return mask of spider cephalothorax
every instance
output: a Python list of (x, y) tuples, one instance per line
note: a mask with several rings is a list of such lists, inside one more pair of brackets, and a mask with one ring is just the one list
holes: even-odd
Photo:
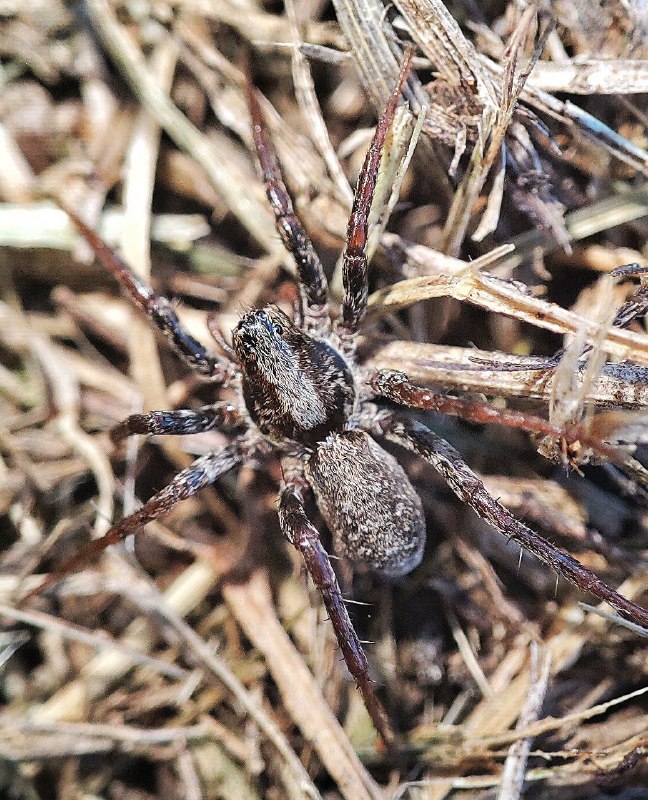
[(348, 362), (334, 346), (303, 331), (278, 309), (270, 307), (262, 310), (250, 312), (243, 317), (233, 332), (233, 343), (242, 375), (243, 396), (250, 416), (261, 432), (276, 442), (287, 440), (313, 447), (330, 433), (343, 430), (354, 408), (356, 397), (354, 380)]
[[(191, 367), (218, 387), (238, 388), (238, 400), (218, 401), (198, 409), (131, 415), (112, 432), (115, 442), (133, 433), (170, 434), (197, 433), (218, 426), (232, 438), (225, 448), (203, 455), (134, 513), (114, 525), (107, 534), (46, 580), (41, 590), (109, 544), (115, 543), (219, 478), (251, 455), (277, 455), (285, 477), (280, 490), (279, 517), (284, 536), (299, 550), (323, 598), (348, 668), (355, 678), (373, 722), (385, 741), (392, 737), (388, 721), (371, 685), (366, 657), (349, 618), (331, 564), (304, 507), (306, 493), (312, 491), (338, 549), (387, 578), (406, 574), (421, 562), (425, 540), (425, 524), (422, 505), (401, 465), (379, 443), (382, 438), (408, 449), (432, 464), (446, 479), (452, 490), (490, 524), (531, 552), (577, 586), (606, 601), (637, 622), (648, 627), (648, 612), (616, 593), (581, 564), (515, 519), (486, 489), (453, 447), (419, 422), (395, 410), (393, 405), (452, 413), (477, 422), (496, 422), (571, 441), (579, 438), (609, 458), (611, 449), (588, 440), (582, 431), (567, 432), (538, 417), (435, 394), (413, 384), (401, 373), (367, 370), (355, 364), (354, 339), (367, 307), (367, 222), (385, 138), (410, 68), (411, 55), (404, 65), (398, 85), (377, 127), (358, 181), (343, 260), (344, 295), (339, 319), (333, 323), (327, 309), (327, 281), (319, 260), (294, 210), (264, 125), (254, 88), (248, 90), (256, 150), (281, 239), (295, 257), (302, 306), (293, 320), (274, 306), (245, 313), (233, 332), (233, 349), (222, 342), (222, 358), (210, 353), (184, 331), (171, 305), (142, 284), (122, 261), (72, 211), (68, 211), (106, 268), (112, 271), (134, 302), (152, 318), (177, 352)], [(382, 398), (391, 402), (390, 408), (378, 405)]]

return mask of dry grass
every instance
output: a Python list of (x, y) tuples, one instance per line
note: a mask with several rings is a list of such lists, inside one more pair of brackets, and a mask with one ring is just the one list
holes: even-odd
[[(416, 381), (538, 412), (562, 424), (587, 419), (596, 434), (629, 446), (626, 475), (600, 464), (566, 474), (521, 433), (431, 417), (508, 507), (645, 607), (648, 602), (648, 520), (642, 447), (648, 394), (648, 338), (642, 321), (646, 290), (637, 291), (638, 321), (613, 327), (614, 312), (637, 290), (636, 280), (610, 281), (614, 267), (644, 258), (648, 232), (648, 30), (641, 2), (554, 2), (551, 15), (520, 4), (455, 3), (451, 12), (438, 0), (286, 0), (285, 5), (247, 0), (133, 2), (32, 0), (0, 7), (0, 259), (0, 512), (3, 558), (0, 576), (0, 676), (4, 706), (0, 719), (0, 795), (12, 798), (344, 798), (350, 800), (460, 798), (638, 800), (648, 784), (648, 641), (644, 633), (579, 603), (581, 597), (466, 511), (427, 468), (408, 462), (427, 511), (430, 543), (423, 565), (396, 587), (340, 564), (347, 590), (368, 606), (352, 606), (380, 692), (402, 735), (403, 759), (397, 765), (379, 748), (358, 695), (340, 663), (330, 628), (296, 558), (282, 543), (274, 511), (278, 476), (249, 466), (147, 528), (132, 549), (117, 550), (25, 606), (18, 599), (48, 570), (160, 487), (195, 455), (223, 442), (220, 433), (152, 442), (132, 441), (125, 453), (112, 451), (105, 431), (133, 411), (209, 402), (209, 389), (190, 376), (90, 259), (62, 213), (42, 197), (59, 193), (118, 246), (138, 273), (182, 301), (178, 312), (195, 336), (207, 342), (206, 311), (217, 309), (227, 331), (243, 307), (290, 300), (292, 266), (281, 247), (253, 163), (243, 75), (249, 59), (296, 205), (339, 291), (338, 262), (356, 175), (373, 123), (396, 79), (404, 41), (419, 48), (408, 90), (411, 111), (399, 111), (373, 213), (370, 317), (362, 348), (368, 364), (407, 371)], [(566, 338), (578, 342), (555, 371), (532, 370)], [(593, 354), (577, 360), (588, 341)]]

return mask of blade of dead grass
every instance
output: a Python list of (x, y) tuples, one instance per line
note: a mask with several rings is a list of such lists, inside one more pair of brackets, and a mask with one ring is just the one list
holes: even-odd
[[(374, 315), (380, 315), (411, 305), (419, 300), (446, 297), (470, 303), (486, 310), (504, 315), (559, 334), (574, 334), (581, 328), (585, 329), (588, 342), (596, 336), (599, 327), (596, 323), (557, 305), (525, 293), (517, 285), (469, 270), (459, 276), (431, 276), (404, 280), (376, 292), (369, 297), (369, 311)], [(648, 363), (648, 335), (612, 328), (608, 333), (602, 346), (611, 354), (620, 358)]]
[(474, 46), (466, 39), (459, 25), (440, 0), (395, 0), (394, 4), (400, 12), (406, 25), (420, 48), (430, 59), (435, 69), (448, 83), (465, 87), (469, 94), (474, 94), (484, 107), (489, 107), (494, 111), (497, 106), (496, 88), (489, 74), (483, 67)]
[[(521, 709), (516, 728), (518, 730), (528, 725), (537, 719), (547, 690), (550, 672), (550, 658), (547, 653), (540, 666), (540, 659), (537, 647), (533, 642), (531, 646), (530, 684), (527, 696)], [(531, 737), (518, 740), (511, 745), (504, 765), (497, 800), (520, 800), (528, 758), (531, 745)]]
[(333, 0), (336, 16), (348, 45), (348, 49), (354, 56), (363, 85), (369, 96), (375, 109), (381, 112), (387, 103), (399, 75), (399, 63), (402, 59), (402, 54), (396, 55), (390, 45), (383, 22), (384, 18), (384, 6), (375, 0)]
[[(255, 44), (264, 43), (276, 44), (292, 41), (292, 26), (290, 20), (283, 16), (264, 12), (251, 3), (242, 3), (237, 0), (219, 0), (218, 4), (209, 2), (201, 5), (200, 11), (204, 16), (213, 18), (235, 28), (242, 37)], [(312, 20), (305, 23), (305, 39), (308, 43), (328, 45), (342, 49), (345, 43), (336, 27), (318, 20)]]
[[(308, 740), (313, 742), (323, 764), (338, 784), (345, 799), (358, 798), (362, 800), (377, 800), (383, 796), (363, 767), (344, 733), (328, 708), (313, 677), (277, 619), (264, 574), (261, 586), (254, 578), (243, 584), (229, 584), (222, 589), (229, 603), (228, 589), (232, 587), (233, 599), (230, 605), (248, 637), (269, 661), (271, 671), (281, 690), (285, 705)], [(127, 589), (129, 597), (147, 613), (156, 614), (169, 624), (191, 654), (193, 660), (215, 675), (232, 691), (231, 678), (223, 673), (223, 666), (204, 641), (165, 604), (161, 604), (155, 592), (143, 594)], [(293, 787), (290, 796), (319, 796), (310, 782), (306, 784), (295, 763), (287, 761), (291, 771)], [(260, 726), (262, 731), (278, 748), (280, 743), (270, 736), (266, 727)], [(260, 720), (245, 707), (257, 725)], [(296, 699), (291, 703), (285, 695), (286, 692)], [(241, 700), (238, 694), (233, 693), (237, 700)]]
[[(124, 677), (132, 667), (132, 660), (125, 658), (121, 653), (107, 651), (98, 654), (83, 666), (78, 677), (68, 683), (45, 702), (36, 712), (34, 718), (43, 722), (77, 718), (90, 701), (101, 696)], [(202, 602), (215, 585), (219, 578), (209, 564), (197, 561), (183, 572), (169, 587), (164, 594), (164, 601), (179, 614), (186, 615)], [(146, 653), (153, 643), (152, 634), (144, 619), (138, 619), (130, 623), (124, 632), (120, 643), (129, 648)]]
[[(555, 76), (555, 90), (584, 92), (591, 93), (607, 80), (606, 92), (640, 91), (646, 80), (646, 62), (613, 60), (588, 64), (558, 64), (536, 61), (545, 34), (540, 34), (535, 54), (512, 81), (523, 35), (531, 20), (533, 9), (530, 5), (521, 18), (505, 63), (498, 64), (476, 51), (443, 5), (435, 0), (396, 0), (395, 4), (409, 33), (429, 58), (442, 79), (451, 86), (461, 88), (468, 103), (474, 105), (473, 115), (450, 118), (433, 105), (425, 130), (448, 145), (457, 147), (460, 131), (471, 125), (470, 140), (475, 144), (471, 162), (455, 197), (446, 226), (444, 252), (454, 255), (463, 239), (474, 204), (482, 189), (489, 171), (501, 158), (501, 144), (517, 97), (558, 119), (569, 128), (575, 129), (621, 160), (645, 172), (648, 153), (569, 101), (561, 101), (532, 83), (532, 75), (542, 75), (544, 70)], [(391, 72), (394, 81), (398, 69), (390, 62), (388, 49), (375, 29), (376, 24), (388, 29), (390, 24), (371, 1), (339, 0), (336, 6), (342, 29), (370, 93)], [(497, 223), (503, 180), (503, 164), (489, 194), (486, 214), (478, 230), (479, 239)], [(566, 232), (556, 217), (549, 236), (561, 246), (567, 243)], [(434, 125), (435, 114), (440, 124)]]
[[(475, 349), (405, 341), (393, 341), (374, 352), (366, 365), (374, 369), (400, 370), (408, 374), (413, 381), (433, 384), (445, 389), (482, 393), (492, 396), (517, 397), (548, 402), (552, 391), (553, 371), (524, 370), (509, 372), (489, 369), (486, 362), (497, 364), (513, 363), (519, 365), (539, 363), (536, 357), (521, 357)], [(642, 409), (648, 405), (648, 368), (631, 364), (607, 363), (591, 385), (588, 394), (588, 401), (603, 406)], [(578, 382), (584, 379), (579, 366)], [(476, 361), (482, 362), (476, 370)]]
[(524, 100), (531, 106), (543, 112), (560, 120), (568, 127), (576, 130), (621, 161), (648, 176), (648, 151), (615, 131), (603, 123), (599, 119), (568, 100), (562, 101), (550, 94), (531, 87), (526, 87), (522, 94)]
[[(491, 683), (500, 685), (500, 689), (492, 699), (482, 701), (462, 726), (452, 729), (445, 741), (441, 730), (441, 741), (424, 755), (423, 760), (431, 764), (439, 763), (439, 756), (446, 768), (451, 770), (453, 761), (458, 767), (464, 760), (476, 757), (484, 759), (486, 750), (493, 757), (498, 747), (524, 741), (552, 731), (559, 731), (562, 727), (605, 714), (614, 707), (647, 693), (648, 686), (609, 701), (558, 719), (551, 717), (519, 726), (514, 730), (507, 730), (520, 715), (527, 698), (533, 694), (529, 672), (525, 667), (512, 681), (506, 659), (492, 677)], [(528, 770), (523, 777), (524, 781), (542, 780), (586, 773), (595, 762), (594, 772), (599, 775), (608, 770), (612, 772), (622, 764), (629, 753), (639, 744), (645, 745), (645, 736), (640, 735), (606, 749), (593, 759), (589, 751), (583, 756), (577, 751), (571, 754), (574, 760), (571, 764)], [(410, 787), (417, 786), (426, 787), (431, 798), (442, 800), (455, 789), (465, 789), (499, 785), (501, 777), (475, 775), (466, 777), (433, 778), (413, 784), (402, 784), (400, 797)], [(554, 675), (573, 663), (585, 641), (585, 637), (566, 629), (546, 642), (546, 658), (551, 660), (550, 674)], [(471, 736), (473, 730), (485, 735)]]
[[(454, 196), (445, 226), (440, 249), (450, 255), (457, 255), (464, 239), (473, 210), (491, 169), (499, 157), (503, 157), (503, 143), (516, 105), (529, 74), (542, 52), (550, 27), (546, 19), (538, 18), (537, 9), (530, 4), (523, 13), (507, 47), (503, 78), (496, 109), (486, 108), (482, 116), (477, 141), (473, 150), (468, 168)], [(523, 49), (537, 21), (538, 27), (537, 35), (531, 57), (523, 63)], [(491, 231), (500, 214), (489, 209), (491, 221), (488, 227)], [(483, 230), (482, 235), (489, 231)]]
[[(202, 637), (191, 628), (173, 608), (170, 603), (160, 603), (160, 596), (152, 582), (147, 581), (148, 589), (145, 593), (131, 592), (129, 587), (124, 587), (125, 593), (144, 610), (150, 615), (158, 615), (172, 630), (174, 637), (178, 637), (195, 660), (209, 673), (225, 686), (235, 700), (257, 725), (262, 733), (273, 745), (282, 759), (285, 769), (282, 774), (290, 797), (321, 798), (305, 769), (278, 726), (256, 698), (244, 687), (221, 658), (212, 649)], [(266, 598), (269, 610), (268, 617), (276, 617), (271, 600)], [(213, 578), (216, 574), (212, 567), (202, 564), (202, 569), (210, 571)], [(277, 620), (278, 627), (283, 631)]]
[[(159, 124), (143, 109), (138, 114), (126, 154), (124, 168), (124, 224), (121, 241), (123, 257), (137, 276), (149, 284), (151, 271), (150, 250), (151, 206), (153, 197), (161, 131)], [(165, 384), (158, 353), (156, 333), (148, 321), (132, 309), (129, 336), (129, 366), (131, 374), (144, 395), (143, 411), (167, 407)], [(149, 60), (149, 73), (165, 95), (170, 91), (177, 59), (177, 46), (172, 40), (163, 40)]]
[[(584, 754), (580, 757), (576, 756), (570, 764), (529, 769), (524, 776), (524, 782), (554, 781), (554, 785), (569, 784), (583, 784), (586, 779), (593, 783), (602, 783), (608, 774), (612, 779), (628, 768), (628, 764), (644, 758), (647, 750), (646, 737), (640, 735), (596, 754), (596, 759)], [(413, 797), (409, 793), (413, 790), (421, 789), (424, 794), (413, 795), (416, 799), (423, 798), (427, 800), (442, 800), (452, 792), (460, 790), (472, 791), (497, 787), (500, 781), (499, 776), (483, 775), (438, 777), (419, 781), (413, 781), (403, 784), (393, 796), (393, 800), (401, 800), (406, 797)], [(535, 754), (545, 759), (551, 757), (550, 753), (540, 752)]]
[[(167, 727), (155, 729), (136, 728), (130, 725), (91, 723), (48, 722), (43, 723), (8, 713), (0, 716), (0, 748), (5, 759), (30, 761), (36, 758), (49, 758), (108, 752), (120, 745), (130, 751), (144, 751), (148, 748), (173, 744), (199, 742), (215, 738), (213, 726), (208, 722), (182, 727)], [(34, 743), (33, 738), (42, 738), (43, 744)], [(26, 741), (22, 742), (19, 734), (24, 734)]]
[[(209, 673), (222, 683), (239, 706), (255, 723), (266, 738), (274, 747), (288, 769), (293, 785), (301, 788), (301, 796), (305, 798), (319, 798), (319, 794), (282, 732), (260, 703), (242, 684), (225, 663), (182, 619), (201, 603), (218, 582), (220, 575), (211, 563), (197, 560), (181, 574), (161, 596), (154, 592), (148, 592), (148, 601), (138, 592), (133, 592), (133, 585), (121, 586), (122, 591), (127, 591), (132, 600), (138, 600), (156, 617), (162, 616), (185, 641)], [(81, 714), (91, 700), (101, 696), (126, 675), (133, 665), (132, 658), (119, 651), (105, 651), (96, 655), (82, 668), (78, 677), (68, 683), (35, 711), (33, 718), (36, 722), (51, 723), (72, 718)], [(155, 634), (144, 618), (139, 617), (127, 627), (121, 641), (128, 650), (134, 649), (145, 653), (151, 648)], [(112, 589), (119, 591), (121, 585), (113, 581)]]
[(0, 122), (0, 192), (3, 198), (11, 202), (18, 203), (27, 201), (33, 194), (36, 183), (36, 178), (28, 162), (5, 125)]
[(547, 717), (536, 722), (532, 722), (513, 731), (499, 735), (487, 736), (474, 741), (482, 745), (497, 746), (517, 741), (521, 738), (534, 738), (553, 731), (558, 731), (575, 723), (581, 723), (595, 717), (604, 715), (613, 708), (648, 694), (648, 685), (638, 689), (594, 706), (559, 718)]
[(251, 189), (249, 180), (234, 163), (223, 158), (219, 151), (178, 109), (167, 94), (161, 89), (148, 69), (140, 51), (118, 23), (110, 6), (106, 0), (88, 0), (86, 6), (96, 30), (104, 45), (145, 110), (153, 116), (180, 148), (185, 150), (204, 170), (233, 213), (263, 247), (270, 251), (276, 249), (277, 245), (273, 222), (266, 206)]
[(48, 385), (55, 414), (49, 425), (56, 429), (61, 437), (88, 465), (97, 483), (98, 492), (94, 530), (97, 536), (103, 535), (108, 529), (113, 512), (113, 487), (114, 481), (110, 461), (97, 441), (82, 430), (79, 420), (80, 408), (80, 388), (75, 375), (68, 370), (65, 361), (47, 337), (31, 329), (25, 322), (24, 316), (10, 309), (5, 304), (0, 304), (0, 323), (11, 327), (12, 335), (18, 335), (29, 349), (35, 358)]
[[(193, 74), (203, 88), (215, 115), (223, 127), (232, 131), (248, 145), (253, 161), (256, 157), (252, 137), (246, 93), (247, 79), (245, 71), (229, 61), (217, 48), (214, 42), (200, 26), (186, 19), (180, 19), (175, 29), (177, 40), (183, 43), (180, 53), (181, 61)], [(293, 129), (264, 96), (258, 93), (265, 120), (276, 147), (284, 175), (295, 195), (297, 206), (302, 206), (302, 197), (309, 197), (314, 190), (329, 197), (335, 188), (328, 179), (325, 162), (310, 140)], [(213, 136), (226, 156), (233, 144), (219, 132), (214, 132)], [(350, 204), (339, 209), (340, 225), (339, 235), (343, 235)], [(249, 186), (261, 197), (265, 196), (260, 182), (254, 182)], [(312, 116), (307, 115), (308, 128), (313, 121)], [(333, 222), (333, 228), (339, 223), (327, 220), (327, 226)], [(295, 90), (298, 95), (301, 86), (296, 85)]]
[(56, 617), (40, 612), (19, 610), (0, 602), (0, 614), (10, 618), (41, 629), (56, 633), (67, 639), (81, 642), (98, 650), (108, 650), (121, 653), (126, 659), (130, 659), (133, 665), (147, 666), (159, 673), (175, 680), (186, 680), (189, 676), (189, 672), (175, 665), (150, 656), (115, 640), (101, 632), (89, 630)]
[[(524, 651), (520, 646), (512, 649), (488, 678), (493, 692), (492, 696), (481, 700), (462, 725), (444, 733), (442, 729), (437, 730), (441, 740), (429, 748), (423, 759), (429, 763), (437, 763), (440, 753), (459, 763), (465, 758), (483, 755), (484, 747), (493, 748), (540, 735), (606, 713), (611, 708), (648, 692), (648, 686), (636, 691), (560, 718), (550, 717), (510, 730), (511, 726), (518, 717), (529, 690), (530, 676)], [(583, 647), (605, 629), (606, 621), (599, 617), (589, 617), (586, 625), (575, 628), (564, 628), (545, 642), (546, 653), (551, 663), (551, 676), (557, 675), (564, 669), (573, 665), (579, 657)], [(640, 580), (628, 581), (618, 590), (631, 599), (641, 591), (645, 576)], [(434, 796), (438, 798), (445, 797), (445, 792)]]
[(353, 200), (353, 194), (335, 151), (331, 143), (328, 132), (315, 91), (310, 66), (301, 49), (300, 21), (294, 0), (286, 0), (285, 5), (292, 29), (293, 46), (292, 51), (292, 72), (296, 99), (310, 135), (325, 163), (342, 202), (350, 210)]
[[(354, 59), (364, 88), (371, 100), (374, 109), (379, 113), (383, 110), (397, 81), (403, 56), (398, 44), (399, 40), (386, 17), (384, 5), (376, 0), (333, 0), (337, 19), (348, 46), (348, 50)], [(456, 114), (437, 103), (431, 103), (427, 92), (413, 75), (408, 84), (411, 95), (421, 107), (428, 106), (424, 129), (434, 137), (453, 148), (464, 126), (458, 119)]]
[[(72, 251), (78, 239), (78, 235), (65, 212), (49, 201), (26, 204), (0, 203), (0, 248), (36, 249), (40, 248)], [(198, 239), (207, 235), (211, 229), (202, 214), (157, 214), (152, 217), (150, 236), (154, 242), (186, 251)], [(125, 222), (123, 210), (107, 207), (102, 213), (98, 230), (102, 238), (111, 245), (116, 244), (122, 235)]]
[[(565, 218), (565, 225), (572, 243), (577, 242), (617, 226), (640, 219), (648, 215), (648, 192), (644, 186), (639, 186), (581, 208), (567, 214)], [(513, 240), (514, 251), (501, 256), (492, 264), (491, 269), (495, 274), (506, 275), (535, 253), (547, 253), (557, 249), (557, 243), (547, 231), (535, 229), (520, 235)], [(613, 268), (619, 265), (617, 261)]]
[(548, 92), (566, 92), (572, 94), (635, 94), (648, 93), (648, 60), (613, 59), (607, 60), (589, 59), (585, 61), (562, 63), (541, 61), (536, 64), (528, 80), (529, 86)]
[(284, 704), (307, 740), (313, 745), (323, 763), (347, 800), (378, 800), (384, 796), (358, 758), (347, 737), (324, 700), (314, 678), (277, 618), (265, 573), (257, 570), (245, 583), (229, 583), (223, 587), (223, 594), (230, 608), (249, 639), (265, 658), (271, 674), (281, 693)]

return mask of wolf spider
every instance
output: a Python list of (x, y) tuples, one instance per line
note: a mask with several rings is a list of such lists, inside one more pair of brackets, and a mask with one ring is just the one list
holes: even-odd
[(110, 433), (115, 443), (133, 434), (194, 434), (217, 427), (233, 435), (230, 445), (197, 459), (143, 505), (45, 580), (38, 592), (111, 544), (117, 543), (251, 457), (278, 457), (284, 474), (279, 497), (279, 522), (286, 539), (300, 551), (309, 573), (321, 593), (345, 661), (356, 682), (375, 727), (386, 743), (393, 740), (390, 724), (370, 682), (367, 658), (349, 617), (329, 557), (304, 509), (306, 495), (312, 491), (338, 551), (388, 579), (411, 572), (422, 560), (426, 534), (422, 504), (401, 465), (377, 443), (381, 438), (410, 450), (437, 468), (457, 495), (493, 527), (528, 550), (573, 584), (615, 607), (620, 612), (648, 628), (648, 612), (618, 594), (568, 554), (549, 543), (519, 521), (491, 495), (453, 447), (421, 423), (393, 409), (397, 406), (449, 413), (477, 423), (498, 423), (587, 445), (613, 458), (611, 447), (589, 440), (582, 430), (567, 432), (541, 418), (437, 394), (416, 386), (399, 372), (369, 370), (356, 362), (354, 341), (367, 309), (368, 285), (366, 246), (368, 219), (384, 145), (411, 63), (411, 56), (404, 62), (399, 81), (376, 129), (358, 179), (343, 258), (343, 298), (339, 320), (330, 321), (326, 276), (306, 232), (295, 213), (266, 129), (254, 87), (249, 84), (248, 95), (255, 147), (277, 230), (296, 263), (301, 301), (292, 318), (274, 306), (245, 312), (233, 332), (231, 348), (224, 340), (213, 320), (209, 326), (223, 353), (216, 357), (185, 332), (168, 299), (156, 296), (72, 210), (67, 211), (106, 269), (112, 272), (132, 301), (151, 318), (180, 357), (216, 388), (235, 387), (239, 402), (218, 401), (195, 410), (157, 411), (129, 416)]

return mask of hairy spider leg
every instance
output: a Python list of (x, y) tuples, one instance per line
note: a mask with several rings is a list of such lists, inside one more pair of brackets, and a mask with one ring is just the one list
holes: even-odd
[[(378, 396), (409, 408), (416, 408), (460, 417), (466, 421), (478, 424), (497, 424), (534, 434), (550, 436), (570, 444), (579, 442), (600, 456), (623, 468), (627, 468), (627, 458), (613, 447), (588, 434), (581, 425), (575, 425), (569, 429), (555, 425), (541, 417), (513, 410), (497, 408), (487, 403), (462, 399), (434, 393), (409, 381), (405, 374), (389, 370), (383, 370), (375, 373), (369, 377), (368, 382)], [(641, 478), (640, 483), (645, 486), (645, 479)]]
[(304, 509), (301, 484), (297, 479), (285, 484), (280, 494), (279, 511), (280, 526), (285, 537), (301, 554), (308, 571), (315, 585), (321, 594), (346, 664), (355, 681), (374, 726), (388, 747), (394, 744), (395, 738), (384, 709), (375, 693), (370, 679), (367, 658), (346, 609), (339, 585), (326, 551), (322, 545), (317, 531), (308, 519)]
[[(637, 317), (644, 315), (648, 312), (648, 286), (643, 281), (637, 288), (631, 297), (621, 305), (616, 314), (613, 323), (613, 327), (626, 327)], [(615, 277), (638, 276), (645, 275), (648, 271), (648, 267), (643, 267), (636, 263), (632, 263), (618, 267), (610, 273)]]
[(648, 611), (624, 597), (610, 587), (572, 556), (549, 542), (519, 521), (489, 493), (481, 480), (468, 466), (458, 452), (446, 441), (421, 423), (394, 415), (386, 415), (379, 424), (383, 434), (386, 438), (412, 451), (430, 463), (444, 478), (454, 493), (484, 520), (497, 530), (529, 551), (558, 574), (583, 591), (588, 592), (600, 600), (608, 603), (627, 618), (648, 629)]
[(394, 117), (400, 96), (411, 69), (414, 51), (408, 50), (397, 83), (384, 112), (378, 122), (358, 179), (351, 213), (348, 224), (346, 242), (343, 258), (343, 288), (341, 332), (349, 335), (355, 333), (366, 313), (368, 293), (368, 265), (366, 251), (368, 228), (368, 220), (387, 134)]
[(241, 421), (240, 414), (232, 404), (227, 402), (218, 402), (213, 404), (194, 409), (162, 411), (155, 411), (131, 415), (114, 427), (110, 432), (110, 437), (114, 444), (118, 444), (124, 439), (133, 434), (166, 435), (177, 435), (202, 433), (216, 427), (231, 428)]
[(91, 247), (103, 267), (113, 274), (125, 292), (139, 308), (151, 318), (154, 323), (167, 339), (173, 349), (193, 370), (217, 383), (225, 383), (230, 376), (231, 371), (230, 365), (213, 355), (184, 329), (170, 301), (164, 297), (157, 296), (147, 284), (139, 278), (121, 258), (72, 210), (57, 200), (62, 208), (74, 223)]
[(316, 321), (327, 317), (328, 290), (326, 277), (322, 265), (309, 237), (296, 214), (289, 194), (283, 179), (274, 147), (271, 138), (268, 134), (256, 90), (248, 76), (247, 91), (248, 103), (252, 124), (253, 139), (262, 176), (265, 184), (267, 197), (275, 216), (275, 226), (284, 245), (295, 259), (301, 292), (307, 308)]
[(71, 572), (75, 571), (109, 546), (117, 544), (149, 522), (153, 521), (164, 515), (178, 503), (192, 496), (202, 489), (212, 484), (239, 463), (240, 459), (239, 449), (235, 443), (217, 452), (212, 452), (200, 457), (188, 467), (177, 474), (169, 484), (150, 498), (141, 508), (112, 526), (104, 536), (91, 542), (74, 557), (50, 574), (38, 588), (26, 595), (25, 600), (42, 592)]
[[(408, 408), (415, 408), (452, 415), (477, 424), (497, 424), (522, 430), (532, 434), (550, 436), (560, 441), (564, 446), (578, 443), (589, 449), (599, 457), (608, 461), (634, 482), (644, 500), (648, 499), (648, 471), (640, 462), (586, 430), (582, 424), (562, 428), (540, 417), (513, 410), (497, 408), (485, 403), (440, 395), (411, 383), (405, 374), (385, 369), (369, 376), (368, 382), (378, 396)], [(575, 467), (575, 462), (565, 453), (566, 459)]]

